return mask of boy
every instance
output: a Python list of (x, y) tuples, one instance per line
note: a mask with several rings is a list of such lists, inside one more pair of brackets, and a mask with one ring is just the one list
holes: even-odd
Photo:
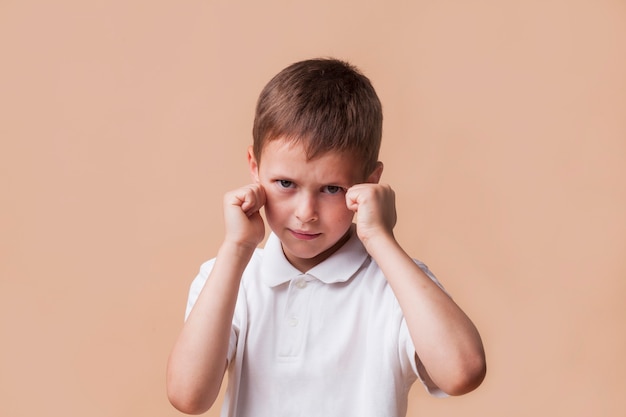
[[(227, 368), (229, 385), (221, 416), (405, 416), (410, 385), (419, 378), (433, 395), (460, 395), (475, 389), (485, 376), (485, 361), (481, 338), (470, 320), (442, 289), (425, 265), (409, 257), (394, 238), (393, 230), (396, 220), (394, 191), (379, 182), (384, 165), (377, 160), (382, 133), (382, 106), (369, 80), (349, 64), (333, 59), (318, 59), (294, 63), (276, 75), (263, 90), (258, 101), (253, 130), (254, 143), (247, 153), (253, 183), (224, 196), (225, 237), (216, 258), (204, 264), (191, 288), (185, 324), (169, 358), (167, 377), (168, 397), (174, 406), (185, 413), (198, 414), (210, 409), (218, 394)], [(265, 224), (259, 212), (263, 206), (271, 233), (263, 250), (257, 248), (265, 236)]]

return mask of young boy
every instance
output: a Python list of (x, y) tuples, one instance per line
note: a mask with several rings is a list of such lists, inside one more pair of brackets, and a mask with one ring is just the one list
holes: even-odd
[[(229, 385), (221, 416), (277, 417), (282, 416), (405, 416), (410, 385), (419, 378), (433, 395), (460, 395), (475, 389), (483, 380), (486, 368), (481, 338), (471, 321), (443, 290), (426, 266), (407, 255), (392, 234), (396, 218), (394, 193), (390, 187), (379, 183), (383, 168), (378, 156), (382, 132), (382, 106), (369, 80), (349, 64), (331, 58), (297, 62), (275, 75), (259, 96), (253, 130), (254, 145), (247, 152), (253, 183), (226, 194), (224, 200), (225, 236), (216, 258), (204, 264), (191, 287), (185, 324), (168, 360), (167, 393), (174, 407), (191, 415), (205, 412), (214, 404), (227, 368)], [(265, 235), (262, 207), (271, 233), (264, 249), (257, 248)]]

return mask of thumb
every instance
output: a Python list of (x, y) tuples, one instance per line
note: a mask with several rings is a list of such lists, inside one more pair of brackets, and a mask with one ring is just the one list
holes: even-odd
[(355, 212), (358, 211), (359, 202), (358, 199), (359, 195), (358, 194), (355, 190), (351, 188), (346, 194), (346, 205), (348, 209)]

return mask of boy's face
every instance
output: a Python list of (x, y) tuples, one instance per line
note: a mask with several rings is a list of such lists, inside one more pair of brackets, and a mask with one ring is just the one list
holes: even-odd
[(262, 185), (266, 193), (265, 214), (269, 226), (282, 242), (283, 251), (290, 262), (301, 271), (305, 272), (321, 262), (334, 253), (349, 237), (354, 213), (346, 207), (345, 193), (352, 185), (363, 182), (378, 182), (380, 171), (367, 178), (363, 178), (361, 166), (349, 154), (329, 152), (311, 160), (307, 160), (305, 149), (301, 144), (278, 138), (265, 144), (258, 164), (250, 147), (248, 156), (251, 172), (254, 180)]

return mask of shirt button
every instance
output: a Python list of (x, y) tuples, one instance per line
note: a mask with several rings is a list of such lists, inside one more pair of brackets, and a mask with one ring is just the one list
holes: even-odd
[(298, 325), (299, 321), (298, 321), (297, 317), (293, 316), (289, 318), (288, 323), (291, 327), (296, 327)]
[(298, 279), (300, 280), (296, 281), (296, 287), (300, 289), (306, 288), (307, 284), (306, 280), (302, 279)]

